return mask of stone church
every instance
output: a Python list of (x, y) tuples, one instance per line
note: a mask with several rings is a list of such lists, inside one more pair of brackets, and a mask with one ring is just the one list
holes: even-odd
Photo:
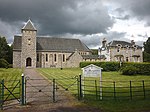
[(98, 58), (98, 54), (97, 56), (93, 56), (90, 49), (83, 43), (78, 39), (59, 38), (55, 37), (49, 37), (37, 36), (37, 29), (36, 29), (31, 21), (32, 20), (28, 20), (24, 27), (22, 28), (21, 33), (23, 34), (19, 35), (15, 35), (14, 37), (13, 48), (13, 67), (16, 68), (32, 67), (33, 68), (39, 67), (43, 68), (52, 67), (56, 68), (75, 67), (79, 67), (79, 63), (82, 61), (89, 60), (97, 60)]

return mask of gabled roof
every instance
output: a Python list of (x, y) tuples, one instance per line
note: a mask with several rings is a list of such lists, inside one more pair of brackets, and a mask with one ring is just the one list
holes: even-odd
[(22, 29), (23, 30), (31, 30), (36, 31), (36, 29), (33, 24), (31, 20), (29, 19), (25, 25)]
[[(60, 51), (67, 52), (74, 52), (76, 50), (81, 51), (85, 51), (90, 52), (90, 49), (83, 43), (78, 39), (70, 39), (64, 38), (48, 37), (37, 37), (37, 51), (57, 51), (62, 52)], [(14, 38), (13, 49), (16, 50), (21, 50), (21, 43), (22, 37), (20, 36), (15, 36)]]
[[(126, 46), (130, 47), (134, 47), (133, 46), (131, 43), (124, 41), (112, 40), (114, 41), (109, 42), (108, 44), (110, 47), (113, 46), (121, 45), (123, 47), (128, 47)], [(135, 45), (139, 48), (143, 48), (141, 46), (137, 45)]]
[(93, 67), (99, 69), (104, 69), (100, 67), (93, 64), (89, 64), (91, 65), (88, 65), (82, 68), (82, 70), (89, 68), (92, 68), (90, 67), (94, 68)]
[(78, 39), (71, 39), (63, 38), (49, 37), (51, 38), (43, 37), (37, 37), (37, 50), (46, 50), (57, 51), (55, 50), (60, 51), (66, 51), (71, 52), (76, 50), (77, 49), (79, 51), (90, 51), (90, 49)]

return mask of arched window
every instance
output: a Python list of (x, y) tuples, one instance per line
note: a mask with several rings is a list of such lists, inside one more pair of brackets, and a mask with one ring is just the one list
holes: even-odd
[(65, 62), (65, 55), (63, 53), (63, 62)]
[(46, 54), (46, 61), (48, 61), (48, 54)]
[(58, 55), (54, 54), (54, 59), (55, 63), (57, 60), (57, 56)]

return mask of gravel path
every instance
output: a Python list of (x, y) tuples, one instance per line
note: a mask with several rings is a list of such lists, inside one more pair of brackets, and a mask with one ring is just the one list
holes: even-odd
[[(15, 104), (9, 107), (4, 109), (4, 112), (100, 112), (100, 110), (93, 108), (84, 104), (80, 102), (76, 99), (67, 91), (61, 91), (61, 87), (59, 92), (58, 90), (56, 95), (60, 97), (56, 97), (56, 101), (55, 103), (53, 102), (52, 91), (52, 81), (50, 80), (45, 80), (45, 79), (41, 74), (36, 71), (36, 69), (26, 68), (28, 69), (25, 69), (24, 73), (28, 80), (27, 81), (27, 87), (26, 92), (27, 102), (26, 100), (27, 105), (23, 106), (19, 105), (20, 104)], [(39, 80), (32, 80), (34, 79), (41, 79)]]

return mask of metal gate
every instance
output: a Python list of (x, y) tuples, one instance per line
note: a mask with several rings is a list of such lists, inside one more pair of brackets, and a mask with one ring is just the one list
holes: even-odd
[(48, 79), (31, 79), (28, 77), (26, 77), (25, 82), (25, 104), (29, 104), (31, 103), (33, 104), (38, 103), (39, 105), (40, 101), (42, 103), (53, 102), (53, 87), (52, 80), (50, 79), (46, 80)]
[(11, 80), (7, 81), (3, 79), (3, 80), (0, 81), (0, 108), (2, 109), (7, 106), (7, 107), (12, 104), (8, 103), (5, 102), (12, 100), (14, 100), (18, 102), (16, 103), (20, 103), (21, 99), (20, 101), (20, 95), (21, 91), (20, 93), (21, 85), (20, 80)]
[[(78, 91), (79, 93), (79, 87), (78, 79), (77, 77), (73, 78), (54, 79), (30, 79), (30, 77), (26, 77), (25, 80), (25, 87), (24, 91), (25, 95), (25, 100), (24, 104), (34, 104), (38, 103), (38, 105), (41, 101), (42, 105), (44, 103), (56, 102), (68, 99), (68, 93), (69, 95), (71, 90), (71, 94), (72, 94), (78, 97), (79, 96)], [(66, 81), (70, 81), (70, 84), (65, 84)]]

